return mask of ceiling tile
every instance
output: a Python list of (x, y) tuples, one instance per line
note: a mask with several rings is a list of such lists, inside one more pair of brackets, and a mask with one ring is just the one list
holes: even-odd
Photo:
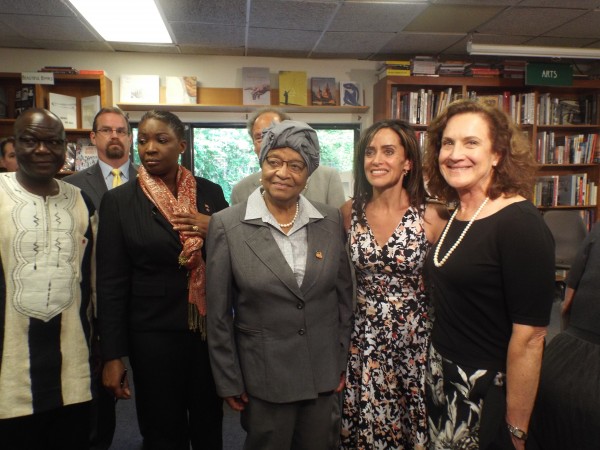
[(345, 2), (337, 13), (328, 30), (329, 31), (366, 31), (371, 32), (375, 30), (379, 32), (396, 32), (400, 31), (417, 16), (422, 13), (427, 6), (426, 4), (372, 4)]
[(546, 33), (549, 36), (565, 37), (596, 38), (596, 39), (600, 38), (600, 11), (595, 11), (584, 14), (565, 24), (551, 30)]
[(561, 0), (522, 0), (518, 5), (523, 7), (527, 6), (569, 8), (578, 8), (591, 9), (600, 7), (600, 0), (567, 0), (569, 1)]
[(60, 0), (0, 0), (0, 11), (4, 14), (20, 14), (29, 15), (33, 14), (37, 15), (54, 16), (67, 16), (74, 17), (77, 15)]
[(181, 53), (186, 54), (210, 55), (231, 56), (244, 56), (245, 52), (244, 46), (236, 48), (210, 47), (195, 46), (181, 45), (179, 47)]
[(177, 26), (172, 28), (175, 38), (176, 43), (182, 45), (201, 45), (205, 47), (235, 47), (244, 46), (244, 28), (233, 26), (196, 23), (189, 23), (178, 23)]
[(170, 22), (195, 22), (204, 23), (225, 24), (243, 26), (246, 22), (246, 0), (227, 0), (226, 4), (221, 0), (157, 0), (166, 18)]
[(502, 7), (486, 6), (470, 6), (467, 14), (464, 7), (449, 5), (432, 5), (408, 25), (404, 29), (404, 31), (427, 33), (465, 33), (471, 31), (481, 24), (495, 16), (504, 9)]
[(351, 54), (355, 53), (366, 54), (376, 53), (383, 46), (396, 34), (392, 33), (368, 32), (327, 32), (323, 37), (314, 50), (319, 53), (338, 53), (346, 58)]
[(543, 46), (558, 47), (573, 47), (575, 48), (586, 47), (596, 42), (596, 39), (590, 38), (567, 38), (548, 36), (542, 36), (533, 38), (527, 41), (526, 44), (531, 45)]
[(10, 16), (0, 15), (0, 19), (9, 27), (18, 34), (31, 39), (54, 40), (95, 41), (99, 39), (85, 26), (74, 17), (29, 16), (25, 15), (18, 15)]
[(310, 52), (313, 48), (322, 34), (317, 31), (290, 30), (286, 31), (263, 28), (252, 28), (248, 40), (248, 48), (254, 51), (261, 49), (265, 50), (269, 49), (283, 51), (303, 51)]
[(11, 48), (40, 48), (35, 42), (27, 39), (23, 39), (22, 37), (8, 36), (0, 36), (0, 47)]
[(73, 41), (55, 40), (52, 39), (48, 40), (35, 40), (36, 45), (42, 48), (52, 50), (75, 51), (112, 51), (113, 49), (109, 43), (105, 42)]
[(466, 37), (465, 34), (431, 33), (424, 34), (422, 33), (407, 33), (403, 32), (398, 34), (383, 47), (380, 49), (380, 53), (391, 53), (401, 55), (435, 55), (441, 52), (456, 42)]
[(284, 34), (288, 30), (303, 30), (316, 31), (323, 30), (331, 19), (338, 6), (334, 3), (307, 3), (299, 1), (259, 0), (253, 0), (251, 4), (250, 20), (249, 21), (251, 27), (258, 28), (267, 28), (280, 29)]
[[(492, 34), (516, 34), (534, 36), (540, 35), (556, 27), (568, 22), (583, 13), (580, 10), (551, 8), (512, 8), (503, 12), (485, 24), (477, 27), (477, 32)], [(539, 19), (543, 16), (543, 20)]]

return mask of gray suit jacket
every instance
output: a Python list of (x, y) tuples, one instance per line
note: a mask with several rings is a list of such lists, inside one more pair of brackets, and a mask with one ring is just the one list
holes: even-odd
[(307, 264), (303, 283), (300, 287), (272, 235), (268, 225), (259, 220), (244, 220), (246, 206), (246, 201), (213, 215), (209, 227), (207, 242), (207, 304), (208, 342), (213, 372), (218, 394), (222, 397), (237, 396), (244, 392), (269, 402), (280, 403), (316, 398), (318, 394), (334, 390), (339, 383), (341, 373), (345, 372), (352, 319), (352, 286), (349, 260), (345, 249), (342, 219), (339, 210), (322, 204), (313, 204), (325, 217), (321, 219), (311, 219), (307, 225)]
[[(64, 181), (76, 186), (86, 193), (91, 199), (97, 211), (99, 210), (100, 202), (103, 195), (108, 190), (98, 162), (88, 168), (63, 178)], [(137, 174), (137, 171), (133, 164), (130, 164), (128, 178), (129, 176), (129, 181), (134, 180)]]
[[(325, 166), (319, 166), (310, 177), (308, 182), (308, 186), (303, 195), (313, 202), (325, 203), (338, 209), (346, 200), (342, 184), (339, 173), (335, 169)], [(251, 193), (255, 191), (260, 185), (261, 172), (259, 171), (248, 176), (240, 181), (233, 187), (231, 195), (231, 204), (234, 205), (246, 201)]]

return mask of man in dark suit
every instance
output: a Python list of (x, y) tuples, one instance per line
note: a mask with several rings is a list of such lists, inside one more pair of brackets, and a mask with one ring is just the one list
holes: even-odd
[[(100, 110), (96, 115), (93, 122), (93, 129), (90, 135), (90, 139), (97, 149), (98, 155), (98, 162), (90, 167), (64, 178), (65, 181), (78, 187), (91, 198), (98, 211), (103, 194), (112, 188), (131, 180), (135, 179), (137, 171), (130, 161), (129, 154), (132, 143), (131, 127), (126, 116), (118, 107), (108, 107)], [(105, 450), (109, 448), (113, 439), (116, 421), (114, 399), (110, 393), (103, 388), (101, 378), (102, 368), (101, 363), (102, 359), (99, 354), (98, 336), (95, 334), (93, 345), (94, 367), (94, 380), (95, 398), (92, 405), (92, 418), (90, 442), (90, 450)]]
[(98, 211), (102, 196), (107, 190), (124, 183), (136, 177), (136, 169), (130, 161), (129, 154), (132, 143), (131, 127), (126, 116), (118, 107), (108, 107), (100, 110), (94, 118), (93, 129), (90, 135), (90, 139), (97, 149), (98, 155), (98, 162), (90, 167), (67, 177), (63, 180), (81, 188), (92, 200)]

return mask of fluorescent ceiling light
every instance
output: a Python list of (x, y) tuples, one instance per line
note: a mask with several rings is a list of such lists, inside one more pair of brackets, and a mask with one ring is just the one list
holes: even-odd
[(590, 48), (549, 47), (537, 46), (499, 45), (477, 44), (468, 41), (467, 46), (467, 50), (470, 55), (486, 55), (514, 57), (518, 56), (537, 57), (560, 58), (591, 59), (600, 59), (600, 49)]
[(108, 42), (150, 43), (159, 44), (172, 43), (172, 40), (154, 0), (68, 0), (97, 32)]

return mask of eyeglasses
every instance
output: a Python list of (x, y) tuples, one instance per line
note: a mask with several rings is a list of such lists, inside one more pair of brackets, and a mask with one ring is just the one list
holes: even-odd
[(273, 157), (266, 157), (266, 163), (273, 169), (279, 169), (283, 167), (284, 163), (286, 164), (289, 170), (293, 173), (298, 174), (302, 172), (306, 167), (306, 163), (299, 161), (286, 161), (279, 158)]
[(102, 127), (95, 132), (98, 133), (106, 137), (111, 137), (114, 131), (120, 137), (124, 137), (128, 135), (130, 131), (126, 128), (116, 128)]
[(42, 142), (48, 149), (55, 150), (64, 148), (65, 141), (61, 139), (40, 139), (32, 137), (19, 137), (18, 140), (25, 149), (29, 150), (33, 150), (39, 147)]

